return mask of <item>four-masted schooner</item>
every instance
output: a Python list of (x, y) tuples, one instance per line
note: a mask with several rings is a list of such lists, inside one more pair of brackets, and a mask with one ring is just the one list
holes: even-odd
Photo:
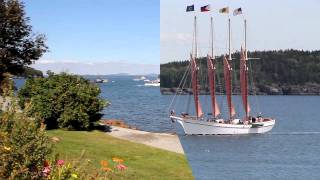
[(246, 28), (247, 30), (246, 20), (244, 20), (244, 50), (241, 46), (240, 57), (240, 85), (241, 97), (245, 116), (240, 119), (236, 118), (236, 114), (232, 99), (232, 61), (230, 44), (231, 44), (230, 18), (228, 18), (228, 55), (223, 56), (223, 69), (225, 89), (227, 99), (228, 113), (229, 111), (228, 118), (222, 119), (219, 106), (217, 102), (216, 89), (216, 61), (213, 50), (213, 20), (211, 16), (211, 55), (207, 54), (207, 68), (212, 112), (206, 117), (202, 109), (200, 100), (199, 67), (197, 64), (197, 32), (196, 34), (197, 26), (197, 18), (195, 15), (194, 20), (194, 34), (193, 47), (195, 47), (190, 57), (190, 64), (187, 72), (191, 73), (191, 82), (193, 98), (195, 106), (195, 115), (192, 116), (187, 113), (181, 113), (181, 115), (176, 114), (174, 109), (171, 109), (170, 113), (170, 117), (173, 122), (178, 122), (182, 127), (185, 133), (185, 134), (204, 135), (225, 135), (248, 134), (255, 134), (264, 133), (270, 131), (275, 124), (275, 119), (263, 117), (261, 115), (254, 117), (250, 115), (250, 107), (248, 99), (248, 73), (249, 69), (247, 64), (248, 60), (246, 42), (247, 37)]

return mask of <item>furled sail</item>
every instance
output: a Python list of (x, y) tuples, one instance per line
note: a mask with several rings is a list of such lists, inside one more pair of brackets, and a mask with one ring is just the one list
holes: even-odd
[(232, 102), (232, 90), (231, 79), (231, 75), (232, 69), (229, 63), (229, 62), (225, 56), (224, 57), (224, 61), (223, 59), (224, 65), (224, 72), (225, 84), (227, 99), (228, 106), (229, 110), (229, 115), (231, 119), (236, 113), (235, 114), (235, 109)]
[(207, 59), (208, 75), (210, 91), (211, 98), (212, 110), (212, 114), (215, 118), (216, 117), (220, 114), (220, 110), (217, 103), (215, 91), (215, 72), (216, 70), (215, 65), (212, 61), (212, 59), (214, 62), (214, 58), (213, 60), (209, 55), (208, 54)]
[(249, 115), (250, 110), (250, 106), (248, 100), (248, 72), (247, 59), (245, 49), (244, 51), (241, 47), (240, 65), (240, 86), (242, 99), (244, 110), (245, 108), (245, 115), (246, 115), (245, 119), (246, 121)]
[(198, 82), (198, 69), (195, 58), (191, 56), (191, 73), (192, 87), (194, 98), (196, 113), (197, 117), (201, 117), (203, 114), (199, 98), (199, 87), (200, 89)]

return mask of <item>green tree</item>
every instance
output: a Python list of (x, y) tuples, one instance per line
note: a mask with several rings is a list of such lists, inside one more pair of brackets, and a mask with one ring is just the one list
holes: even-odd
[[(305, 93), (316, 94), (320, 93), (319, 89), (320, 85), (320, 51), (305, 51), (288, 49), (290, 50), (266, 51), (258, 51), (248, 52), (248, 56), (251, 57), (260, 58), (258, 60), (252, 59), (248, 60), (250, 77), (249, 82), (252, 91), (258, 91), (258, 93), (267, 94), (272, 94), (270, 87), (276, 88), (283, 91), (283, 94), (297, 94), (300, 92)], [(186, 71), (189, 63), (189, 59), (188, 61), (172, 62), (160, 65), (160, 70), (161, 88), (177, 88), (182, 78), (182, 74)], [(206, 89), (207, 81), (207, 75), (206, 58), (200, 57), (197, 61), (198, 66), (200, 67), (199, 76), (201, 88), (202, 90)], [(233, 75), (233, 87), (237, 88), (235, 93), (239, 93), (239, 52), (232, 54), (235, 59), (232, 63), (234, 72)], [(217, 82), (222, 82), (223, 86), (223, 69), (222, 56), (216, 58), (217, 60), (216, 64), (217, 72)], [(190, 78), (188, 77), (185, 88), (190, 88)], [(292, 88), (295, 91), (291, 91)]]
[(32, 64), (36, 60), (37, 60), (47, 51), (47, 47), (45, 44), (45, 36), (42, 34), (37, 34), (37, 35), (32, 32), (32, 27), (29, 23), (29, 19), (26, 15), (24, 8), (24, 4), (18, 0), (0, 0), (0, 82), (1, 84), (4, 78), (4, 73), (9, 73), (13, 75), (21, 74), (25, 70), (24, 66)]
[(27, 111), (30, 116), (35, 117), (45, 123), (49, 129), (56, 128), (64, 128), (78, 130), (87, 130), (91, 128), (92, 123), (98, 121), (103, 116), (100, 112), (107, 103), (99, 97), (100, 89), (97, 85), (90, 83), (90, 81), (76, 75), (70, 75), (65, 73), (57, 74), (50, 73), (49, 77), (45, 78), (38, 78), (28, 79), (25, 84), (18, 93), (19, 101), (21, 107), (24, 108), (26, 104), (30, 104), (30, 109)]

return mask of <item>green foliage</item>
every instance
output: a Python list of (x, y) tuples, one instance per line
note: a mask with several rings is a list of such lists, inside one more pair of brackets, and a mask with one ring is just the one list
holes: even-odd
[[(256, 87), (262, 89), (267, 86), (289, 86), (312, 84), (320, 84), (320, 51), (279, 50), (281, 51), (260, 51), (248, 52), (248, 57), (259, 58), (261, 59), (258, 59), (249, 60), (250, 74), (254, 81)], [(189, 61), (182, 61), (180, 62), (172, 62), (161, 65), (160, 71), (161, 87), (166, 88), (177, 88), (181, 80), (182, 75), (186, 71)], [(234, 61), (233, 59), (232, 64), (234, 70), (233, 85), (235, 87), (239, 86), (239, 51), (233, 54)], [(198, 64), (200, 67), (200, 80), (208, 79), (207, 78), (206, 58), (198, 58)], [(223, 67), (222, 56), (217, 58), (217, 79), (223, 80)], [(200, 81), (202, 88), (207, 88), (206, 83)], [(190, 74), (188, 77), (190, 81)]]
[(99, 113), (107, 103), (99, 97), (100, 89), (97, 85), (91, 83), (82, 77), (74, 75), (70, 75), (65, 73), (60, 74), (56, 74), (51, 73), (48, 78), (36, 78), (28, 79), (25, 84), (18, 93), (20, 107), (24, 108), (26, 104), (30, 103), (31, 105), (29, 110), (27, 111), (29, 115), (38, 119), (39, 120), (43, 120), (49, 129), (58, 128), (65, 128), (77, 130), (88, 130), (93, 122), (99, 121), (102, 115)]
[(7, 73), (4, 73), (3, 76), (2, 81), (0, 81), (0, 94), (5, 97), (6, 96), (11, 96), (13, 92), (14, 88), (14, 83), (12, 79), (10, 78), (13, 76)]
[(48, 138), (45, 133), (44, 126), (40, 126), (32, 119), (28, 118), (26, 114), (21, 112), (17, 112), (15, 106), (10, 106), (8, 111), (2, 112), (0, 116), (0, 177), (7, 179), (41, 179), (42, 177), (43, 164), (46, 158), (51, 152), (51, 145)]
[(16, 75), (18, 76), (27, 78), (36, 77), (43, 77), (43, 75), (42, 71), (38, 70), (35, 69), (27, 66), (25, 66), (24, 68), (23, 66), (23, 71), (20, 73)]
[(32, 27), (29, 23), (29, 18), (25, 14), (24, 8), (24, 4), (18, 0), (0, 0), (0, 83), (3, 79), (2, 73), (9, 73), (15, 75), (17, 75), (24, 72), (24, 66), (32, 64), (34, 61), (39, 59), (47, 50), (45, 43), (45, 39), (44, 35), (40, 34), (36, 35), (32, 32)]

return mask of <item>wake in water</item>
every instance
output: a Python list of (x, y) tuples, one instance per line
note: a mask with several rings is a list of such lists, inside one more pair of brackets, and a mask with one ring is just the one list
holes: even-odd
[(309, 135), (316, 134), (320, 134), (320, 132), (272, 132), (267, 134), (276, 135)]

